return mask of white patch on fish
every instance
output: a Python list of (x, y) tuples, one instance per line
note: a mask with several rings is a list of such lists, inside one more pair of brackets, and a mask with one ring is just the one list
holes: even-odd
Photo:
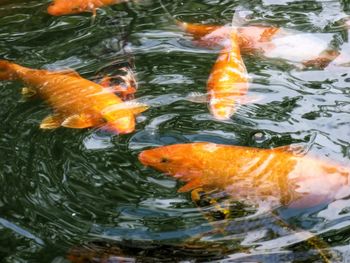
[(287, 60), (294, 62), (301, 62), (306, 61), (317, 58), (323, 51), (327, 49), (333, 37), (333, 34), (319, 33), (299, 33), (301, 34), (288, 35), (286, 36), (273, 38), (271, 42), (274, 46), (274, 49), (266, 52), (264, 56), (271, 58), (279, 58)]

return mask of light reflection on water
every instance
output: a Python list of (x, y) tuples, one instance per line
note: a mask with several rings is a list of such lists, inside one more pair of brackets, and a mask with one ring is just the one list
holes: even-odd
[[(155, 146), (198, 141), (269, 148), (299, 142), (311, 144), (311, 153), (349, 165), (350, 153), (349, 76), (348, 67), (331, 65), (324, 70), (313, 69), (303, 70), (288, 62), (247, 55), (245, 59), (251, 82), (248, 97), (257, 98), (253, 103), (242, 105), (230, 121), (220, 122), (211, 117), (205, 104), (192, 102), (188, 96), (191, 92), (205, 93), (206, 80), (219, 51), (194, 47), (188, 36), (177, 27), (156, 1), (141, 1), (108, 7), (98, 11), (95, 23), (91, 25), (91, 14), (51, 17), (44, 13), (48, 1), (33, 0), (29, 1), (4, 1), (0, 6), (0, 58), (9, 59), (33, 68), (43, 67), (48, 69), (73, 68), (85, 77), (93, 80), (99, 69), (116, 61), (126, 62), (133, 55), (139, 87), (136, 97), (142, 102), (150, 104), (151, 108), (138, 117), (137, 130), (132, 134), (117, 136), (93, 129), (81, 131), (62, 129), (47, 132), (39, 130), (38, 124), (51, 111), (39, 100), (23, 100), (19, 93), (22, 84), (11, 82), (1, 82), (0, 171), (0, 257), (6, 262), (51, 262), (55, 259), (63, 259), (70, 248), (95, 239), (156, 241), (165, 244), (187, 240), (200, 236), (204, 241), (217, 242), (230, 248), (227, 262), (244, 262), (248, 260), (266, 262), (286, 262), (300, 259), (306, 262), (321, 260), (317, 248), (306, 241), (310, 236), (315, 236), (328, 246), (321, 250), (332, 251), (336, 261), (342, 261), (349, 257), (348, 237), (350, 205), (347, 199), (337, 200), (329, 204), (310, 209), (292, 211), (282, 208), (273, 212), (284, 219), (288, 226), (280, 226), (277, 219), (268, 214), (258, 215), (254, 220), (244, 216), (231, 222), (218, 222), (216, 228), (206, 219), (187, 194), (177, 194), (179, 183), (155, 171), (142, 167), (136, 157), (141, 150)], [(337, 45), (347, 51), (347, 33), (338, 22), (347, 15), (349, 5), (339, 1), (280, 1), (265, 0), (246, 3), (238, 1), (164, 1), (166, 8), (175, 17), (187, 21), (213, 23), (230, 23), (234, 8), (241, 6), (253, 12), (247, 19), (247, 23), (270, 24), (308, 33), (313, 32), (332, 33)], [(224, 227), (224, 234), (214, 232)]]

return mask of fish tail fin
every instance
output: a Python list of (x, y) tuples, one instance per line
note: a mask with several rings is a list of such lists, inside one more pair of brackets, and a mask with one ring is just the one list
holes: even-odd
[(11, 67), (12, 63), (11, 62), (4, 60), (0, 60), (0, 80), (12, 80), (14, 77), (12, 66)]

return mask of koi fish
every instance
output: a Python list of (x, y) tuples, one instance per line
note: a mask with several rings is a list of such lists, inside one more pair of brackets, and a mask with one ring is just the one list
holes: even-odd
[(180, 144), (161, 147), (144, 151), (139, 154), (139, 159), (142, 164), (153, 168), (181, 180), (187, 183), (177, 191), (186, 192), (200, 187), (206, 191), (218, 190), (225, 191), (235, 200), (245, 200), (255, 204), (265, 200), (274, 205), (282, 205), (292, 207), (310, 207), (337, 199), (343, 198), (350, 195), (350, 168), (330, 163), (313, 157), (301, 156), (295, 153), (292, 146), (287, 146), (271, 149), (264, 149), (224, 145), (203, 142), (199, 143)]
[(50, 15), (57, 16), (73, 14), (76, 14), (84, 12), (92, 12), (95, 14), (97, 8), (99, 8), (105, 6), (112, 5), (120, 3), (127, 1), (128, 0), (53, 0), (53, 1), (47, 10)]
[[(239, 44), (242, 54), (249, 53), (259, 53), (268, 58), (281, 58), (294, 63), (300, 63), (306, 67), (311, 67), (324, 68), (330, 63), (337, 58), (340, 52), (329, 48), (329, 44), (333, 38), (333, 34), (321, 33), (306, 33), (274, 27), (260, 26), (244, 26), (237, 27), (238, 39)], [(193, 36), (195, 44), (207, 48), (221, 47), (229, 37), (229, 26), (191, 24), (177, 21), (177, 24), (186, 32)]]
[(247, 92), (248, 88), (248, 78), (247, 71), (241, 56), (236, 32), (232, 30), (229, 41), (221, 51), (214, 65), (208, 80), (207, 85), (209, 105), (210, 110), (216, 119), (223, 120), (229, 119), (236, 110), (236, 102), (240, 100)]
[(83, 78), (77, 73), (73, 71), (63, 71), (59, 72), (43, 70), (30, 69), (8, 61), (0, 60), (0, 80), (20, 80), (29, 86), (22, 90), (22, 94), (37, 94), (49, 104), (54, 109), (54, 113), (45, 118), (41, 123), (40, 128), (45, 129), (53, 129), (61, 126), (71, 128), (81, 128), (96, 127), (104, 125), (106, 129), (122, 134), (129, 133), (135, 130), (135, 115), (144, 111), (148, 108), (143, 105), (135, 103), (125, 103), (109, 89)]

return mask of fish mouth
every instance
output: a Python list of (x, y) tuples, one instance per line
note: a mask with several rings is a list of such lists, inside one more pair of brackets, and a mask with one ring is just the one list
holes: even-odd
[(144, 152), (141, 152), (138, 156), (139, 161), (145, 166), (149, 166), (151, 163), (149, 161), (149, 157), (148, 159), (146, 151), (142, 151)]
[(135, 129), (135, 120), (134, 116), (128, 116), (120, 118), (119, 118), (116, 120), (107, 122), (103, 127), (107, 130), (119, 134), (127, 134), (133, 132)]
[(154, 152), (154, 149), (150, 149), (152, 150), (145, 150), (141, 152), (138, 156), (139, 161), (145, 166), (147, 166), (155, 168), (155, 169), (163, 171), (163, 169), (161, 169), (159, 156), (157, 156), (157, 152)]

